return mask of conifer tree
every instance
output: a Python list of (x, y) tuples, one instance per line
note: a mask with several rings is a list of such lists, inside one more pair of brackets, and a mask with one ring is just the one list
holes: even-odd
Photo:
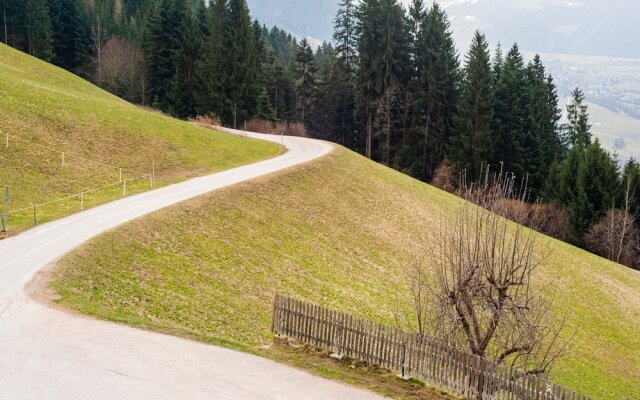
[(415, 95), (419, 114), (423, 116), (418, 122), (418, 146), (421, 150), (418, 163), (420, 167), (417, 176), (423, 179), (429, 179), (435, 169), (445, 157), (447, 144), (449, 143), (458, 96), (460, 79), (459, 61), (446, 12), (435, 2), (428, 12), (418, 39), (418, 57), (417, 61), (418, 81), (418, 87)]
[(584, 104), (585, 98), (583, 92), (577, 87), (572, 93), (572, 101), (567, 107), (567, 114), (568, 122), (566, 128), (566, 138), (569, 145), (573, 146), (586, 147), (590, 145), (592, 136), (590, 131), (591, 127), (588, 121), (588, 106)]
[(344, 145), (354, 148), (362, 141), (358, 136), (354, 121), (355, 103), (355, 64), (357, 57), (356, 18), (356, 8), (354, 0), (342, 0), (334, 21), (334, 33), (333, 37), (336, 44), (335, 51), (336, 59), (332, 65), (331, 76), (327, 82), (329, 93), (334, 106), (334, 114), (335, 137)]
[(89, 57), (89, 47), (88, 43), (89, 39), (87, 21), (84, 17), (79, 0), (49, 0), (48, 2), (52, 33), (53, 55), (53, 63), (69, 71), (78, 72), (85, 66)]
[(175, 65), (175, 73), (172, 79), (169, 97), (170, 106), (170, 110), (173, 115), (183, 118), (195, 115), (197, 107), (196, 102), (198, 86), (197, 81), (197, 68), (202, 52), (202, 37), (196, 18), (192, 13), (190, 1), (186, 0), (176, 0), (179, 2), (178, 7), (182, 8), (180, 14), (184, 17), (180, 22), (181, 30), (180, 35), (173, 58)]
[(296, 59), (294, 74), (295, 83), (299, 99), (298, 103), (300, 115), (300, 120), (307, 125), (308, 125), (311, 108), (314, 103), (314, 99), (316, 92), (316, 67), (314, 63), (314, 55), (306, 39), (302, 39)]
[(494, 131), (496, 131), (493, 166), (504, 162), (504, 170), (515, 174), (520, 177), (524, 177), (529, 168), (527, 164), (527, 149), (530, 133), (526, 126), (526, 98), (523, 90), (526, 86), (524, 61), (517, 45), (515, 43), (504, 60), (500, 73), (500, 77), (496, 85), (496, 102)]
[(26, 23), (28, 43), (28, 53), (47, 62), (51, 60), (53, 56), (51, 24), (48, 9), (45, 0), (25, 0), (26, 14)]
[(179, 47), (181, 39), (181, 27), (174, 21), (183, 21), (185, 10), (182, 4), (183, 0), (160, 0), (149, 18), (148, 27), (148, 38), (145, 44), (145, 51), (147, 58), (148, 77), (147, 82), (147, 93), (154, 106), (164, 111), (170, 111), (171, 105), (170, 93), (172, 82), (176, 72), (175, 54)]
[(451, 143), (451, 151), (452, 159), (459, 170), (465, 170), (467, 178), (474, 180), (479, 178), (480, 168), (492, 159), (492, 133), (493, 111), (495, 106), (494, 81), (490, 62), (489, 47), (484, 35), (476, 31), (467, 56), (458, 110), (455, 120), (454, 134)]
[(230, 101), (233, 127), (237, 128), (238, 122), (246, 119), (251, 116), (248, 106), (258, 97), (259, 92), (254, 92), (254, 67), (251, 63), (255, 61), (254, 54), (254, 32), (246, 0), (229, 0), (229, 12), (227, 21), (228, 27), (228, 33), (223, 48), (226, 53), (227, 64), (225, 74), (228, 80), (225, 90), (226, 95)]
[(209, 34), (204, 36), (202, 47), (203, 56), (197, 64), (197, 83), (198, 87), (197, 94), (198, 113), (203, 114), (215, 113), (225, 122), (231, 121), (231, 104), (225, 92), (225, 82), (227, 82), (227, 74), (230, 69), (224, 51), (229, 35), (228, 15), (229, 9), (227, 0), (213, 0), (210, 4), (206, 13), (206, 20), (207, 28), (200, 28), (208, 30)]

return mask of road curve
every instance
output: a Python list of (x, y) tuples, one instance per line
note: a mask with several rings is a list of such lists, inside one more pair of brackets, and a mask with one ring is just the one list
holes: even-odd
[(15, 237), (0, 242), (0, 399), (308, 399), (373, 399), (378, 397), (368, 392), (313, 376), (307, 373), (256, 356), (74, 315), (50, 308), (30, 298), (24, 288), (40, 271), (89, 239), (126, 222), (171, 205), (215, 190), (313, 160), (330, 152), (332, 148), (330, 144), (309, 139), (248, 134), (252, 137), (285, 144), (289, 151), (279, 157), (188, 181), (120, 200), (40, 226)]

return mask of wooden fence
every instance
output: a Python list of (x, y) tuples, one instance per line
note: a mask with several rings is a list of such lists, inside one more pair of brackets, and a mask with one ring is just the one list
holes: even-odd
[(464, 396), (469, 399), (498, 400), (589, 400), (589, 398), (550, 382), (542, 377), (526, 375), (519, 371), (427, 339), (423, 337), (308, 303), (278, 295), (275, 300), (273, 315), (272, 332), (335, 352), (336, 356), (356, 359), (394, 371), (400, 372), (401, 376), (416, 378)]

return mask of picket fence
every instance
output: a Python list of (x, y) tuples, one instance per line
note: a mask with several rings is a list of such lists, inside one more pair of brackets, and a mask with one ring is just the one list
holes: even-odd
[(464, 396), (468, 399), (497, 400), (588, 400), (590, 398), (550, 382), (543, 377), (529, 375), (468, 353), (414, 334), (294, 299), (277, 295), (274, 303), (272, 329), (274, 333), (334, 352), (334, 356), (352, 358), (399, 373), (404, 378), (415, 378)]

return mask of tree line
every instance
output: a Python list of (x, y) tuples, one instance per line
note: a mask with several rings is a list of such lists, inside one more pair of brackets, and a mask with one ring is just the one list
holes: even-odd
[[(341, 0), (334, 22), (334, 40), (313, 49), (307, 40), (298, 40), (277, 27), (269, 28), (252, 19), (245, 0), (2, 0), (2, 28), (0, 38), (5, 43), (89, 79), (108, 90), (132, 102), (148, 105), (180, 118), (214, 114), (224, 124), (236, 127), (251, 119), (289, 123), (301, 122), (314, 137), (332, 140), (412, 176), (454, 190), (461, 180), (478, 181), (488, 169), (506, 171), (527, 180), (532, 218), (541, 214), (555, 222), (543, 224), (545, 232), (588, 248), (617, 261), (632, 264), (639, 253), (636, 217), (640, 166), (633, 160), (620, 169), (617, 160), (592, 139), (584, 97), (577, 88), (567, 110), (568, 122), (560, 124), (562, 112), (553, 77), (547, 73), (539, 55), (526, 62), (516, 43), (506, 51), (498, 44), (492, 55), (485, 36), (477, 31), (464, 58), (457, 53), (448, 16), (440, 5), (414, 0), (407, 9), (396, 0)], [(622, 240), (614, 229), (607, 229), (610, 246), (595, 239), (612, 220), (627, 227)]]

